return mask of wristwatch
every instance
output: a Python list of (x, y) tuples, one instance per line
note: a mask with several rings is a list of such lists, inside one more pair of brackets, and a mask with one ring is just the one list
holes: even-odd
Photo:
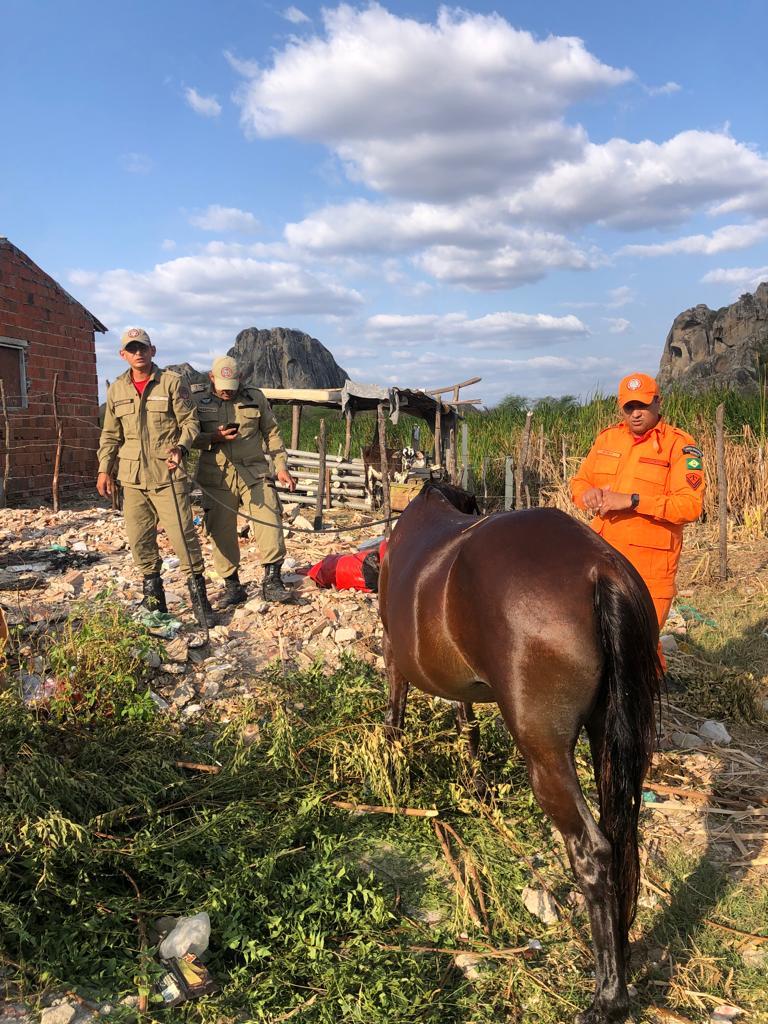
[(176, 445), (181, 452), (182, 453), (182, 457), (186, 458), (188, 456), (189, 452), (186, 446), (185, 446), (181, 444)]
[(631, 508), (636, 509), (639, 503), (640, 499), (640, 495), (637, 493), (631, 493)]

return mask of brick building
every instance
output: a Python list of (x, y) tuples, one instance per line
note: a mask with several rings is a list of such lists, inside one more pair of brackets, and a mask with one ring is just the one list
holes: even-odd
[(74, 490), (93, 483), (96, 468), (95, 453), (98, 437), (98, 389), (94, 332), (106, 332), (105, 326), (8, 239), (0, 237), (0, 373), (6, 396), (8, 432), (0, 412), (0, 491), (2, 486), (6, 450), (11, 450), (6, 497), (50, 497), (55, 455), (56, 435), (52, 399), (54, 374), (58, 372), (57, 394), (65, 441), (60, 470), (61, 491)]

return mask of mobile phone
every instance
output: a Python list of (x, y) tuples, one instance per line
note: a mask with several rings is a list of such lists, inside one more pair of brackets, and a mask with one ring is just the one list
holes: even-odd
[(230, 423), (226, 424), (225, 429), (233, 429), (237, 431), (239, 431), (239, 423), (235, 422)]

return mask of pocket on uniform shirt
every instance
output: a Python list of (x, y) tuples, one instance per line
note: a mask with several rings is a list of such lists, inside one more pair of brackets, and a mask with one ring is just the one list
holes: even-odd
[(670, 466), (649, 460), (640, 459), (633, 470), (634, 477), (638, 480), (638, 489), (641, 494), (654, 496), (663, 493), (667, 482)]
[(619, 454), (614, 455), (605, 453), (598, 453), (595, 460), (593, 468), (593, 474), (598, 485), (601, 486), (612, 482), (615, 478), (617, 474), (620, 458)]

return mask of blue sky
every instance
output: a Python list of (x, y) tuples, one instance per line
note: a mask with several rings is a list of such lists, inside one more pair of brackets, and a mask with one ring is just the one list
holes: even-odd
[(629, 370), (655, 371), (672, 317), (694, 303), (722, 306), (768, 277), (767, 4), (760, 2), (528, 2), (441, 7), (423, 3), (337, 6), (201, 0), (0, 0), (0, 140), (0, 229), (112, 329), (98, 343), (100, 376), (113, 378), (119, 367), (117, 339), (124, 326), (145, 325), (157, 343), (160, 363), (188, 360), (203, 369), (246, 327), (292, 326), (321, 339), (356, 380), (435, 387), (480, 374), (484, 382), (474, 391), (490, 404), (509, 392), (535, 396), (608, 390)]

